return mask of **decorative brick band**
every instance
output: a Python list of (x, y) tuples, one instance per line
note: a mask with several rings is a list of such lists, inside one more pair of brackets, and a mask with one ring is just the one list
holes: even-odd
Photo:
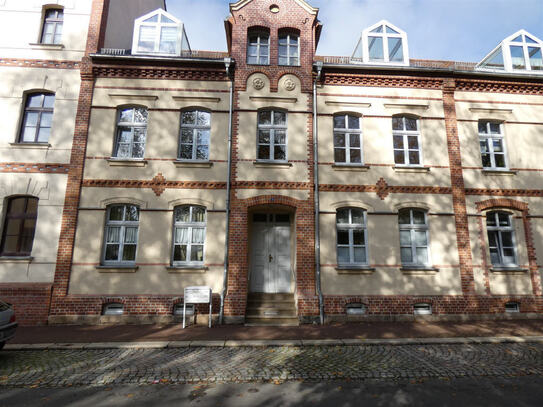
[(537, 197), (543, 197), (543, 190), (525, 189), (496, 189), (474, 188), (468, 188), (464, 190), (466, 195), (501, 196), (514, 196)]
[(80, 69), (80, 62), (76, 61), (62, 60), (50, 60), (30, 59), (8, 58), (0, 58), (0, 66), (5, 66), (23, 68), (36, 68), (59, 69)]
[(456, 87), (457, 91), (483, 92), (502, 93), (509, 93), (527, 95), (543, 95), (543, 84), (535, 82), (517, 82), (512, 80), (508, 81), (496, 81), (476, 79), (460, 79), (456, 81)]
[(66, 174), (69, 172), (70, 166), (69, 164), (54, 164), (32, 163), (22, 163), (8, 162), (0, 163), (0, 172), (3, 173), (58, 173), (56, 174), (62, 173)]
[(427, 77), (407, 76), (378, 75), (354, 73), (356, 72), (336, 73), (326, 71), (324, 75), (324, 85), (331, 85), (352, 86), (375, 87), (395, 87), (423, 89), (441, 89), (443, 81), (440, 79)]
[(119, 78), (144, 79), (158, 79), (181, 80), (212, 81), (227, 81), (228, 79), (224, 69), (213, 69), (197, 67), (192, 68), (168, 67), (147, 67), (128, 65), (94, 65), (92, 70), (94, 77)]
[(376, 192), (381, 199), (385, 199), (389, 194), (394, 193), (425, 194), (451, 194), (453, 190), (449, 187), (423, 186), (396, 186), (388, 185), (385, 179), (381, 177), (375, 185), (365, 185), (321, 184), (318, 189), (323, 192)]
[(261, 181), (237, 181), (231, 184), (235, 189), (284, 189), (307, 190), (312, 188), (311, 183), (305, 182), (293, 182)]
[(141, 87), (119, 86), (95, 86), (96, 89), (115, 89), (132, 90), (155, 91), (165, 91), (163, 92), (170, 91), (189, 92), (208, 93), (229, 93), (229, 90), (202, 89), (186, 88), (152, 87)]
[(478, 211), (483, 211), (492, 208), (508, 208), (517, 210), (524, 211), (528, 210), (528, 204), (524, 202), (514, 200), (505, 198), (500, 198), (498, 199), (490, 199), (476, 203), (476, 207)]

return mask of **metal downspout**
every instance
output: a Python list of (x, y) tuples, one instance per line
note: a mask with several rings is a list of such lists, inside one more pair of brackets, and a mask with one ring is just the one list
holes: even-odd
[(229, 111), (228, 138), (228, 165), (226, 197), (226, 220), (225, 243), (224, 265), (223, 278), (223, 286), (220, 298), (220, 303), (219, 324), (223, 324), (224, 310), (224, 303), (227, 290), (228, 266), (229, 238), (230, 212), (230, 201), (231, 179), (231, 170), (232, 162), (231, 158), (232, 144), (232, 126), (233, 104), (233, 99), (234, 81), (230, 71), (234, 61), (230, 58), (225, 58), (224, 60), (227, 74), (230, 78), (230, 88)]
[(316, 63), (317, 75), (313, 84), (313, 143), (314, 165), (314, 192), (315, 214), (315, 254), (316, 276), (316, 285), (319, 302), (320, 325), (324, 325), (324, 303), (321, 285), (320, 251), (320, 239), (319, 214), (320, 210), (319, 197), (318, 157), (318, 139), (317, 106), (317, 81), (320, 79), (322, 70), (323, 63), (320, 61)]

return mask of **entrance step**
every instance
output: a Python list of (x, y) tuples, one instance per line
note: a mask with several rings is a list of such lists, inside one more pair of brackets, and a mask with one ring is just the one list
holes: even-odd
[(290, 293), (280, 293), (276, 294), (262, 293), (250, 293), (248, 299), (245, 319), (246, 325), (255, 326), (261, 325), (272, 326), (297, 326), (299, 323), (295, 305), (294, 295)]

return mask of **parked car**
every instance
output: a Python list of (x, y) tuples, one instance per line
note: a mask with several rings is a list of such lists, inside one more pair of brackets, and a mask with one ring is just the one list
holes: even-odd
[(0, 349), (2, 349), (7, 341), (11, 339), (15, 336), (15, 332), (18, 325), (16, 321), (15, 313), (11, 305), (4, 302), (0, 300)]

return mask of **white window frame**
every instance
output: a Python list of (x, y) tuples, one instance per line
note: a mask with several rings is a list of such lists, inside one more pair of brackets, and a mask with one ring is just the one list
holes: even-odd
[[(147, 137), (147, 128), (149, 120), (149, 113), (147, 108), (136, 106), (125, 106), (117, 109), (117, 121), (112, 158), (119, 160), (144, 160)], [(134, 137), (135, 129), (144, 129), (144, 143), (134, 143)], [(120, 142), (121, 133), (123, 129), (130, 129), (131, 138), (130, 143)], [(146, 122), (135, 122), (135, 114), (136, 110), (141, 110), (146, 112)], [(119, 148), (121, 144), (125, 144), (129, 145), (129, 156), (119, 156)], [(142, 157), (134, 157), (134, 144), (143, 144)], [(122, 113), (127, 110), (132, 110), (132, 121), (121, 121)]]
[[(488, 147), (488, 151), (486, 152), (481, 151), (481, 160), (484, 153), (490, 155), (491, 166), (485, 167), (482, 160), (483, 170), (508, 170), (509, 167), (507, 151), (504, 134), (503, 133), (503, 124), (496, 121), (488, 120), (479, 120), (477, 124), (478, 128), (479, 142), (485, 142)], [(496, 155), (501, 154), (504, 156), (504, 166), (500, 167), (496, 165)], [(494, 140), (501, 142), (502, 152), (494, 152)], [(497, 124), (499, 127), (499, 134), (491, 133), (491, 124)], [(486, 132), (482, 134), (479, 129), (480, 125), (484, 123), (485, 124)]]
[[(368, 234), (367, 231), (367, 212), (364, 208), (350, 207), (346, 207), (340, 208), (336, 211), (336, 253), (338, 265), (339, 267), (346, 266), (369, 266)], [(354, 248), (363, 248), (365, 253), (366, 261), (364, 262), (355, 262)], [(349, 262), (340, 262), (339, 257), (339, 248), (349, 248)], [(364, 234), (364, 245), (354, 245), (354, 231), (362, 231)], [(358, 210), (363, 212), (363, 223), (353, 223), (352, 210)], [(348, 231), (349, 235), (349, 244), (339, 244), (339, 231)], [(338, 215), (340, 211), (348, 211), (349, 221), (348, 223), (338, 223), (339, 219)]]
[[(411, 267), (423, 267), (425, 268), (430, 267), (431, 263), (430, 240), (429, 232), (428, 215), (427, 210), (419, 208), (401, 208), (398, 214), (398, 219), (400, 243), (400, 258), (402, 266)], [(427, 254), (427, 261), (424, 263), (418, 263), (417, 248), (426, 248)], [(426, 246), (416, 245), (415, 233), (417, 232), (426, 234)], [(423, 212), (424, 216), (424, 224), (414, 224), (414, 218), (413, 211)], [(402, 259), (401, 250), (403, 248), (410, 248), (412, 261), (410, 262), (406, 262)], [(410, 223), (408, 224), (404, 224), (400, 223), (400, 212), (404, 211), (409, 211)], [(402, 245), (401, 240), (401, 231), (407, 231), (410, 235), (410, 245)]]
[[(300, 35), (296, 34), (292, 32), (288, 32), (283, 34), (279, 33), (278, 38), (278, 66), (300, 66), (301, 61), (300, 60)], [(280, 63), (280, 58), (285, 58), (279, 54), (280, 43), (283, 37), (286, 37), (287, 45), (286, 43), (287, 54), (286, 59), (287, 57), (287, 64)], [(292, 36), (296, 36), (297, 42), (295, 46), (297, 47), (297, 56), (290, 56), (290, 50), (293, 46), (290, 42)], [(291, 58), (295, 58), (299, 61), (295, 64), (291, 63)]]
[[(335, 164), (352, 165), (364, 165), (364, 158), (363, 141), (361, 125), (361, 117), (353, 114), (336, 114), (333, 118), (333, 126), (334, 160)], [(345, 161), (336, 161), (335, 153), (337, 148), (345, 150)], [(343, 116), (345, 120), (345, 128), (335, 128), (335, 118)], [(360, 162), (351, 162), (351, 150), (360, 150)], [(336, 146), (336, 134), (342, 134), (345, 138), (345, 147)], [(358, 121), (358, 128), (349, 128), (349, 118), (356, 118)], [(351, 147), (351, 136), (358, 136), (359, 147)]]
[[(185, 110), (181, 112), (180, 126), (179, 143), (177, 159), (181, 161), (209, 162), (209, 157), (211, 138), (211, 112), (203, 109), (191, 109), (189, 110)], [(190, 159), (181, 157), (181, 153), (182, 145), (187, 145), (190, 143), (182, 143), (182, 136), (183, 130), (192, 130), (192, 154)], [(198, 144), (198, 133), (203, 130), (204, 131), (208, 131), (209, 134), (207, 148), (207, 157), (203, 159), (197, 159), (197, 151), (199, 146), (203, 146), (206, 144)], [(188, 113), (195, 113), (196, 120), (195, 124), (183, 124), (183, 115)], [(203, 114), (209, 115), (209, 125), (198, 125), (198, 115)]]
[[(247, 57), (246, 55), (248, 65), (270, 65), (270, 33), (263, 30), (255, 29), (249, 29), (247, 37)], [(262, 44), (262, 39), (264, 36), (267, 37), (267, 46), (268, 50), (267, 55), (264, 57), (268, 59), (266, 63), (265, 63), (260, 60), (265, 56), (262, 56), (260, 52)], [(251, 45), (256, 45), (257, 48), (256, 55), (250, 55), (249, 50)], [(257, 37), (257, 43), (255, 44), (250, 42), (250, 37), (255, 36)], [(249, 57), (257, 57), (257, 62), (249, 62)]]
[[(101, 261), (103, 265), (134, 265), (136, 262), (138, 250), (140, 209), (137, 205), (129, 204), (112, 204), (107, 207), (103, 241), (103, 248)], [(134, 260), (123, 260), (126, 235), (126, 228), (136, 228), (136, 236), (134, 245), (136, 246), (135, 251)], [(118, 244), (119, 248), (117, 260), (106, 260), (107, 244)], [(110, 212), (113, 207), (123, 207), (123, 213), (122, 220), (110, 220)], [(120, 228), (119, 235), (119, 242), (108, 242), (108, 233), (110, 228)], [(136, 207), (138, 215), (138, 220), (136, 221), (125, 220), (128, 207)]]
[[(132, 54), (137, 55), (148, 55), (177, 56), (181, 54), (182, 41), (184, 28), (182, 22), (172, 15), (161, 9), (158, 9), (147, 14), (135, 20), (134, 26), (132, 48)], [(163, 27), (173, 27), (177, 28), (177, 34), (175, 51), (171, 53), (160, 51), (160, 46), (162, 30)], [(140, 50), (139, 44), (140, 32), (142, 27), (155, 27), (154, 51)], [(144, 22), (156, 15), (158, 16), (158, 22)], [(175, 22), (173, 23), (161, 22), (162, 16), (163, 16)]]
[[(494, 210), (486, 213), (486, 217), (487, 221), (486, 224), (487, 238), (489, 254), (492, 266), (497, 267), (518, 267), (518, 260), (517, 245), (513, 214), (511, 213), (499, 210)], [(514, 262), (509, 263), (504, 262), (504, 249), (513, 249)], [(512, 247), (504, 247), (503, 242), (503, 233), (511, 233)], [(505, 226), (500, 226), (499, 219), (500, 214), (507, 216), (509, 225)], [(490, 253), (493, 248), (496, 249), (499, 259), (499, 263), (493, 263), (491, 254)], [(497, 246), (491, 246), (490, 239), (490, 232), (496, 232), (496, 237)], [(497, 226), (488, 226), (488, 220), (489, 216), (493, 216)]]
[[(264, 109), (257, 112), (257, 143), (256, 160), (262, 162), (271, 162), (288, 163), (288, 113), (280, 109)], [(285, 150), (285, 159), (275, 159), (275, 135), (276, 131), (284, 131), (285, 135), (285, 144), (276, 144), (279, 146), (284, 146)], [(260, 124), (260, 114), (264, 112), (271, 112), (271, 125)], [(260, 143), (260, 131), (270, 131), (270, 138), (269, 143)], [(268, 158), (259, 158), (259, 149), (261, 145), (269, 147), (269, 153)], [(284, 126), (275, 124), (275, 115), (277, 112), (285, 115), (285, 122)]]
[[(420, 122), (419, 118), (414, 117), (407, 115), (398, 115), (393, 117), (393, 119), (402, 119), (403, 129), (401, 130), (392, 130), (393, 140), (393, 158), (395, 166), (408, 167), (423, 167), (423, 155), (420, 130)], [(409, 154), (412, 151), (418, 151), (419, 163), (415, 164), (411, 164)], [(417, 130), (407, 130), (406, 119), (416, 120)], [(408, 138), (416, 136), (418, 148), (416, 149), (409, 149)], [(403, 151), (404, 163), (396, 163), (395, 156), (395, 151)], [(403, 145), (401, 149), (394, 147), (394, 136), (401, 136)], [(391, 122), (392, 126), (393, 129), (393, 122)]]
[[(409, 66), (409, 56), (407, 36), (406, 32), (397, 27), (386, 20), (382, 20), (362, 31), (362, 55), (363, 63), (368, 64), (382, 65), (384, 64), (388, 65)], [(382, 38), (383, 44), (383, 60), (381, 61), (371, 60), (369, 52), (369, 37), (378, 37)], [(400, 38), (402, 42), (403, 61), (390, 61), (388, 45), (388, 38)], [(381, 33), (370, 32), (380, 26), (384, 28)], [(399, 34), (388, 33), (385, 31), (387, 26)], [(356, 59), (355, 55), (352, 56)]]
[[(539, 48), (543, 56), (543, 41), (523, 29), (522, 29), (506, 38), (490, 52), (476, 65), (476, 69), (481, 71), (496, 72), (503, 72), (526, 73), (539, 75), (543, 75), (543, 69), (537, 70), (532, 69), (530, 61), (528, 47)], [(511, 52), (511, 46), (522, 46), (525, 66), (525, 69), (519, 69), (513, 68), (513, 62)], [(497, 52), (501, 52), (504, 65), (503, 69), (495, 67), (496, 68), (491, 68), (485, 67), (486, 62), (494, 57)], [(526, 35), (535, 43), (528, 43), (525, 38)], [(519, 36), (523, 36), (520, 42), (514, 40)]]
[[(64, 8), (60, 7), (45, 7), (43, 11), (43, 17), (42, 28), (39, 43), (45, 45), (58, 45), (62, 44), (62, 35), (64, 19)], [(53, 27), (52, 37), (52, 41), (48, 42), (45, 41), (46, 30), (49, 25)], [(51, 11), (56, 11), (56, 16), (52, 18), (47, 18), (47, 13)], [(62, 15), (59, 19), (59, 11)], [(58, 42), (56, 39), (57, 35), (59, 37)], [(60, 34), (58, 32), (60, 27)]]
[[(188, 266), (194, 266), (199, 267), (203, 266), (205, 261), (206, 247), (205, 241), (206, 241), (208, 211), (204, 206), (198, 205), (179, 205), (174, 208), (173, 215), (173, 226), (172, 247), (171, 260), (172, 266), (179, 266), (183, 267)], [(189, 260), (183, 261), (175, 260), (175, 247), (180, 244), (176, 244), (176, 231), (179, 229), (188, 229), (189, 239), (189, 243), (186, 244), (187, 248), (187, 259)], [(189, 222), (176, 222), (176, 211), (188, 207), (189, 209)], [(192, 246), (203, 246), (203, 250), (202, 261), (191, 261)], [(195, 208), (204, 209), (204, 222), (197, 222), (193, 221), (193, 209)], [(193, 242), (193, 229), (203, 229), (203, 243)]]

